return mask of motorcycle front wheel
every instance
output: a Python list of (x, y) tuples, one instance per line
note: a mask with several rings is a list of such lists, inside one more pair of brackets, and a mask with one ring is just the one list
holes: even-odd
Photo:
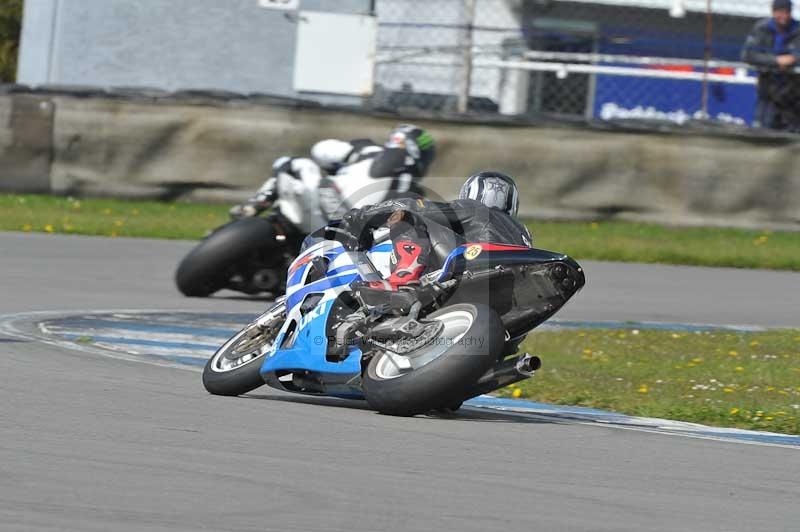
[(276, 337), (285, 318), (285, 308), (280, 302), (274, 309), (268, 312), (269, 318), (265, 320), (260, 318), (243, 329), (224, 344), (208, 361), (203, 372), (203, 384), (206, 390), (213, 395), (236, 396), (250, 392), (264, 384), (260, 371), (265, 356), (271, 350)]
[(370, 405), (381, 413), (402, 416), (410, 416), (461, 404), (470, 386), (495, 364), (504, 346), (504, 327), (497, 313), (487, 305), (473, 304), (456, 304), (437, 311), (427, 316), (423, 321), (438, 320), (443, 326), (438, 336), (419, 349), (404, 356), (381, 350), (375, 351), (362, 376), (362, 384), (365, 397)]

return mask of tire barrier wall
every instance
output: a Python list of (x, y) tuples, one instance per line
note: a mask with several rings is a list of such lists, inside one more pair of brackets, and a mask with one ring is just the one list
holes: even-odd
[[(149, 98), (94, 95), (85, 98), (57, 93), (14, 93), (0, 94), (0, 190), (81, 195), (234, 201), (247, 196), (264, 180), (274, 159), (285, 154), (306, 155), (311, 144), (322, 138), (370, 137), (381, 141), (400, 119), (393, 115), (350, 109), (321, 108), (303, 102), (268, 99)], [(432, 131), (440, 149), (432, 174), (425, 183), (437, 193), (450, 198), (466, 176), (479, 169), (495, 168), (514, 175), (520, 184), (524, 215), (546, 218), (598, 219), (619, 218), (687, 225), (773, 226), (800, 230), (800, 144), (796, 137), (641, 131), (565, 125), (533, 125), (510, 122), (461, 122), (428, 116), (412, 118)]]

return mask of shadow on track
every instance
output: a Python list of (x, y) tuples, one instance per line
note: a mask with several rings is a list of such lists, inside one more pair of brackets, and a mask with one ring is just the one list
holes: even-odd
[[(511, 413), (492, 411), (467, 406), (455, 412), (431, 412), (425, 415), (413, 416), (422, 419), (434, 419), (444, 421), (510, 423), (519, 424), (569, 424), (569, 420), (556, 418), (524, 416), (517, 413)], [(289, 396), (269, 394), (248, 394), (240, 398), (254, 400), (275, 401), (296, 404), (303, 404), (321, 407), (327, 407), (366, 411), (378, 415), (382, 415), (370, 408), (364, 400), (351, 400), (331, 397), (295, 396)]]

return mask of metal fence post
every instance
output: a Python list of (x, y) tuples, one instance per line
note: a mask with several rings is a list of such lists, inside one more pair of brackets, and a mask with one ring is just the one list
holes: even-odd
[(706, 21), (705, 32), (704, 63), (701, 99), (701, 107), (702, 119), (707, 119), (710, 117), (709, 112), (709, 84), (708, 80), (709, 70), (709, 63), (712, 55), (713, 23), (712, 0), (707, 0), (706, 5)]
[(458, 98), (457, 111), (462, 114), (467, 112), (468, 108), (473, 69), (472, 60), (473, 32), (473, 27), (475, 15), (475, 4), (476, 0), (464, 0), (464, 6), (466, 22), (465, 34), (462, 53), (463, 69), (463, 74), (458, 94)]

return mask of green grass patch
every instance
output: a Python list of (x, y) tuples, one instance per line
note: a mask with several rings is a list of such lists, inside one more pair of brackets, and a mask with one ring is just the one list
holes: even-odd
[[(800, 271), (800, 232), (779, 232), (708, 228), (678, 228), (623, 222), (581, 223), (557, 222), (529, 222), (536, 246), (566, 253), (576, 258), (614, 261), (778, 269)], [(111, 236), (130, 236), (175, 239), (197, 239), (226, 221), (229, 205), (95, 199), (73, 199), (32, 195), (0, 195), (0, 230), (25, 231)]]
[(530, 336), (523, 345), (525, 349), (542, 357), (543, 365), (534, 379), (503, 389), (500, 395), (525, 398), (548, 403), (592, 407), (633, 415), (695, 422), (710, 425), (772, 431), (800, 435), (800, 330), (778, 330), (754, 333), (720, 331), (708, 332), (681, 332), (634, 330), (596, 330), (542, 331)]
[(0, 230), (90, 235), (113, 237), (135, 237), (177, 239), (198, 239), (203, 237), (207, 231), (224, 223), (229, 219), (227, 214), (228, 206), (216, 204), (173, 203), (150, 201), (132, 201), (101, 199), (76, 199), (36, 195), (0, 195)]
[(537, 247), (564, 252), (576, 258), (613, 261), (749, 268), (761, 268), (800, 271), (800, 232), (781, 232), (715, 228), (682, 228), (625, 222), (573, 223), (534, 222), (529, 224)]

